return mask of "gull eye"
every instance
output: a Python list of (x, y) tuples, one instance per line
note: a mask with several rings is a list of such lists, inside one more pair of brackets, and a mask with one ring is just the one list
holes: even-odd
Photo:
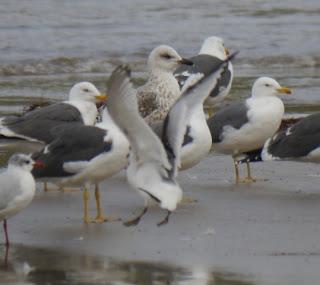
[(28, 164), (32, 163), (28, 160), (23, 161), (26, 163), (24, 164)]
[(85, 92), (89, 92), (89, 89), (88, 88), (84, 88), (83, 91)]
[(172, 56), (167, 53), (163, 54), (162, 53), (161, 57), (167, 59), (168, 60), (172, 58)]
[(267, 83), (266, 82), (265, 87), (270, 87), (271, 85)]

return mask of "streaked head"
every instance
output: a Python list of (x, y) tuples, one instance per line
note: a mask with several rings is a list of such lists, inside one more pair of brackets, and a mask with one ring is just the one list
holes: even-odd
[(229, 54), (229, 50), (225, 47), (223, 39), (219, 37), (214, 36), (208, 37), (210, 38), (205, 39), (200, 50), (199, 54), (206, 54), (217, 57), (222, 60), (226, 59), (226, 58)]
[(9, 167), (12, 166), (18, 167), (31, 172), (31, 170), (35, 167), (42, 167), (43, 165), (44, 164), (38, 161), (34, 161), (31, 157), (31, 155), (24, 154), (20, 153), (15, 153), (17, 154), (12, 155), (9, 160), (8, 163)]
[(72, 100), (79, 100), (97, 103), (106, 100), (106, 95), (100, 93), (99, 91), (92, 83), (88, 82), (82, 82), (75, 84), (71, 89), (69, 95), (69, 99)]
[(193, 64), (190, 60), (182, 58), (181, 57), (174, 49), (166, 45), (161, 45), (152, 50), (152, 51), (149, 56), (148, 61), (148, 67), (151, 72), (155, 70), (159, 70), (173, 73), (176, 69), (176, 68), (182, 64), (192, 65)]
[(252, 89), (252, 97), (259, 97), (276, 96), (282, 94), (292, 94), (291, 89), (287, 88), (288, 87), (283, 87), (275, 80), (271, 78), (267, 77), (259, 77), (254, 83)]

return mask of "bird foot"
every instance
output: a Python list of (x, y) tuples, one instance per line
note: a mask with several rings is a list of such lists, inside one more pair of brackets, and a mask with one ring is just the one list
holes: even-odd
[(240, 183), (247, 184), (248, 184), (260, 181), (268, 181), (268, 179), (254, 178), (250, 176), (245, 177), (244, 179), (240, 179), (235, 183), (238, 184), (242, 184)]
[(157, 224), (158, 227), (164, 225), (168, 223), (170, 215), (171, 215), (171, 211), (168, 211), (166, 216), (163, 220), (158, 223)]
[(96, 218), (91, 221), (91, 223), (99, 223), (110, 222), (121, 221), (121, 218), (116, 217), (112, 216), (106, 216), (100, 215), (102, 216), (97, 216)]
[(197, 203), (198, 201), (198, 200), (188, 196), (184, 196), (181, 201), (180, 204), (186, 204)]
[(140, 221), (140, 217), (124, 222), (123, 225), (127, 227), (134, 226), (138, 225)]

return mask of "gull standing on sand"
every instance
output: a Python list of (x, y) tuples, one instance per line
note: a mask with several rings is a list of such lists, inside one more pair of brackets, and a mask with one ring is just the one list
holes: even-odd
[(320, 113), (316, 113), (302, 119), (287, 129), (278, 133), (271, 138), (267, 140), (262, 151), (262, 157), (263, 161), (276, 160), (292, 160), (306, 162), (311, 162), (320, 163)]
[(179, 97), (181, 93), (178, 83), (173, 75), (174, 70), (181, 64), (185, 64), (192, 65), (193, 63), (187, 59), (181, 58), (177, 52), (172, 48), (166, 45), (162, 45), (155, 48), (150, 54), (148, 60), (148, 79), (146, 83), (138, 89), (137, 95), (139, 110), (140, 114), (146, 121), (149, 124), (164, 120), (170, 108)]
[(232, 155), (234, 162), (236, 179), (236, 183), (245, 182), (254, 182), (255, 180), (251, 175), (249, 162), (247, 162), (247, 177), (243, 180), (240, 179), (239, 174), (238, 164), (237, 160), (244, 152), (248, 152), (262, 147), (267, 139), (272, 136), (278, 129), (281, 123), (282, 118), (284, 114), (284, 105), (281, 99), (277, 97), (280, 93), (291, 94), (291, 90), (286, 87), (281, 87), (278, 82), (271, 78), (265, 77), (260, 77), (253, 84), (251, 97), (240, 103), (235, 103), (218, 111), (213, 117), (209, 118), (207, 122), (211, 132), (213, 144), (213, 150), (218, 153)]
[(127, 135), (131, 148), (127, 173), (128, 182), (143, 196), (145, 204), (142, 213), (132, 220), (124, 223), (126, 226), (137, 225), (142, 217), (147, 211), (150, 200), (159, 203), (160, 207), (167, 210), (167, 214), (164, 220), (158, 223), (158, 226), (168, 223), (170, 215), (176, 208), (182, 197), (182, 191), (176, 179), (178, 170), (180, 166), (180, 158), (181, 148), (186, 130), (187, 124), (187, 119), (198, 105), (201, 104), (206, 96), (203, 91), (218, 78), (217, 71), (232, 58), (223, 63), (212, 70), (212, 74), (206, 77), (202, 74), (195, 75), (188, 80), (181, 96), (171, 108), (165, 120), (162, 136), (162, 143), (156, 135), (139, 114), (136, 99), (136, 93), (130, 80), (130, 70), (125, 66), (121, 66), (116, 69), (111, 76), (108, 84), (109, 102), (109, 107), (110, 113), (116, 123), (123, 131)]
[[(205, 76), (208, 75), (215, 66), (219, 66), (227, 57), (229, 54), (229, 50), (225, 47), (223, 39), (219, 37), (213, 36), (206, 39), (203, 43), (198, 55), (190, 58), (190, 60), (195, 64), (192, 66), (183, 65), (178, 67), (174, 74), (178, 81), (181, 88), (183, 87), (187, 79), (192, 75), (198, 73), (203, 73)], [(207, 98), (204, 104), (211, 107), (225, 99), (225, 97), (229, 94), (231, 87), (233, 79), (233, 67), (231, 61), (229, 61), (228, 65), (225, 66), (221, 75), (216, 84), (217, 85), (210, 86), (210, 89), (206, 90), (207, 94)]]
[[(105, 179), (117, 173), (127, 166), (128, 162), (129, 147), (129, 143), (127, 139), (120, 129), (116, 126), (105, 107), (102, 114), (102, 121), (94, 126), (86, 126), (82, 124), (76, 123), (64, 125), (55, 129), (56, 138), (52, 143), (48, 145), (40, 152), (33, 154), (33, 157), (44, 163), (45, 167), (41, 169), (34, 169), (33, 173), (35, 178), (56, 183), (62, 186), (79, 186), (83, 187), (84, 216), (84, 222), (87, 223), (93, 222), (98, 223), (115, 220), (113, 217), (103, 215), (100, 198), (99, 183)], [(89, 197), (89, 188), (93, 183), (95, 186), (95, 197), (96, 201), (97, 215), (95, 219), (91, 219), (89, 215), (88, 205)]]
[(51, 131), (53, 128), (60, 124), (78, 122), (87, 125), (94, 125), (98, 112), (95, 102), (100, 102), (105, 100), (106, 96), (101, 94), (95, 86), (88, 82), (80, 82), (73, 86), (70, 91), (68, 100), (63, 102), (36, 109), (27, 113), (22, 116), (8, 116), (0, 119), (0, 135), (5, 137), (25, 139), (31, 141), (36, 141), (44, 143), (50, 143), (54, 138)]
[(7, 225), (7, 219), (16, 214), (29, 205), (33, 199), (35, 193), (36, 187), (34, 178), (31, 173), (32, 168), (41, 167), (43, 163), (40, 163), (31, 159), (30, 155), (22, 154), (15, 154), (8, 160), (8, 166), (6, 170), (0, 174), (0, 218), (3, 222), (3, 226), (5, 234), (6, 246), (7, 248), (9, 245), (9, 239)]

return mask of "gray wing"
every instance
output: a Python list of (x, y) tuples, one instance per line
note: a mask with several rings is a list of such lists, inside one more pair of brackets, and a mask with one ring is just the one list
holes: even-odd
[(208, 95), (207, 90), (215, 86), (223, 71), (223, 67), (227, 65), (230, 60), (237, 54), (235, 53), (229, 57), (219, 65), (215, 66), (212, 66), (211, 72), (206, 75), (199, 73), (190, 76), (181, 90), (181, 96), (171, 108), (166, 118), (164, 128), (162, 141), (165, 145), (167, 152), (172, 155), (168, 156), (173, 159), (174, 171), (176, 174), (177, 169), (180, 165), (180, 150), (184, 140), (188, 122), (195, 108), (204, 102)]
[(221, 142), (223, 138), (222, 136), (224, 127), (230, 126), (236, 129), (240, 129), (244, 125), (249, 122), (247, 115), (248, 109), (245, 103), (235, 103), (221, 109), (212, 117), (207, 120), (208, 125), (212, 136), (213, 143), (217, 143)]
[(54, 138), (51, 133), (50, 130), (60, 124), (72, 122), (76, 122), (83, 123), (83, 120), (81, 114), (78, 109), (73, 106), (69, 104), (61, 103), (57, 103), (41, 108), (36, 109), (20, 117), (14, 116), (5, 117), (1, 122), (0, 129), (0, 133), (4, 135), (5, 130), (8, 129), (15, 134), (14, 137), (17, 137), (35, 139), (43, 142), (50, 143)]
[(21, 191), (20, 186), (20, 181), (18, 181), (15, 177), (8, 175), (6, 171), (4, 171), (4, 172), (0, 174), (0, 180), (1, 190), (0, 195), (1, 193), (0, 202), (0, 211), (4, 210), (8, 205), (8, 204), (14, 200), (16, 196), (23, 192)]
[[(218, 67), (222, 64), (222, 60), (216, 57), (209, 55), (204, 54), (200, 54), (189, 59), (195, 64), (191, 66), (185, 65), (180, 66), (174, 73), (175, 76), (178, 81), (181, 89), (189, 77), (195, 74), (199, 73), (204, 74), (205, 77), (211, 74), (212, 70)], [(223, 70), (219, 78), (216, 83), (212, 88), (207, 90), (210, 97), (215, 97), (219, 95), (221, 91), (227, 88), (231, 84), (232, 78), (231, 68), (228, 68), (232, 65), (230, 61), (228, 64), (223, 67)]]
[(128, 138), (131, 147), (136, 156), (139, 164), (140, 163), (151, 161), (155, 161), (167, 169), (171, 169), (171, 166), (169, 162), (163, 146), (160, 140), (139, 114), (137, 103), (136, 93), (130, 80), (130, 75), (128, 67), (124, 66), (119, 66), (112, 74), (108, 82), (108, 93), (109, 97), (108, 104), (108, 109), (114, 121), (120, 128)]
[(300, 121), (289, 128), (277, 134), (266, 144), (267, 152), (272, 155), (272, 157), (283, 159), (290, 159), (301, 158), (306, 156), (316, 149), (320, 147), (320, 113), (316, 113), (305, 118), (300, 120)]
[(41, 168), (34, 168), (32, 172), (35, 178), (50, 177), (64, 177), (74, 174), (64, 168), (64, 164), (68, 162), (81, 162), (86, 163), (100, 154), (108, 152), (112, 149), (112, 141), (107, 142), (104, 140), (107, 131), (93, 126), (87, 126), (75, 123), (62, 125), (55, 129), (56, 139), (40, 152), (35, 153), (32, 155), (33, 159), (39, 160), (44, 163), (45, 167)]

